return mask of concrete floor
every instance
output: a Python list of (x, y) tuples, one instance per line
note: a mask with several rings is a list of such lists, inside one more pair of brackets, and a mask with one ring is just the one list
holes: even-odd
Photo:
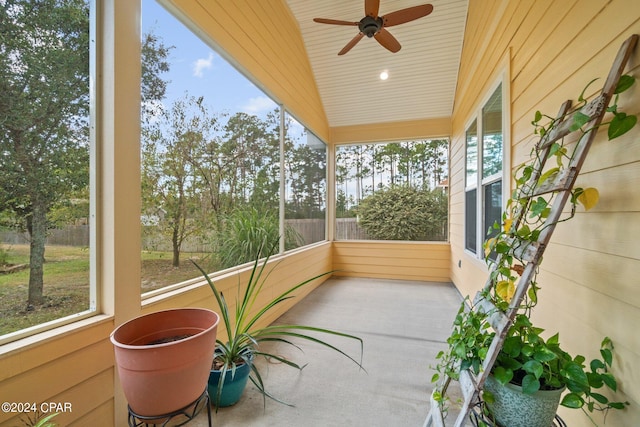
[[(213, 425), (219, 427), (281, 426), (286, 427), (365, 427), (422, 427), (428, 410), (435, 355), (443, 348), (461, 299), (452, 284), (442, 283), (352, 278), (331, 279), (307, 296), (276, 322), (286, 324), (302, 324), (338, 330), (361, 337), (364, 341), (363, 371), (346, 358), (319, 345), (307, 342), (301, 342), (302, 352), (290, 346), (280, 345), (276, 350), (300, 364), (309, 363), (301, 372), (284, 365), (259, 361), (267, 391), (279, 398), (294, 405), (290, 407), (268, 399), (264, 408), (262, 396), (250, 382), (241, 400), (235, 406), (212, 411)], [(359, 344), (342, 338), (326, 337), (324, 339), (340, 347), (355, 358), (359, 357)], [(187, 425), (197, 427), (207, 426), (206, 411)]]

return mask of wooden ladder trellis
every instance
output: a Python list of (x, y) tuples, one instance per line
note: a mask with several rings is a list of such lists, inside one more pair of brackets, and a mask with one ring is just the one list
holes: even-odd
[[(480, 393), (502, 347), (508, 330), (526, 294), (556, 225), (561, 217), (564, 206), (570, 198), (573, 187), (599, 126), (602, 121), (626, 64), (638, 40), (638, 35), (634, 34), (623, 43), (616, 57), (600, 94), (578, 111), (590, 118), (585, 126), (588, 130), (581, 136), (576, 144), (574, 154), (567, 168), (562, 170), (554, 179), (537, 186), (538, 180), (543, 172), (553, 143), (574, 133), (583, 131), (571, 129), (576, 112), (569, 112), (572, 104), (570, 100), (563, 103), (557, 116), (558, 121), (553, 130), (542, 137), (536, 148), (539, 153), (532, 175), (527, 184), (523, 186), (521, 196), (529, 199), (550, 193), (555, 194), (549, 214), (536, 241), (529, 244), (514, 256), (523, 262), (524, 268), (508, 309), (503, 312), (483, 296), (493, 286), (490, 274), (483, 290), (475, 296), (473, 307), (488, 315), (488, 319), (495, 334), (484, 361), (481, 372), (477, 376), (468, 370), (461, 371), (459, 381), (463, 397), (463, 404), (454, 425), (458, 427), (464, 426), (474, 405), (480, 401)], [(431, 407), (423, 427), (445, 427), (443, 413), (433, 393), (430, 400)], [(529, 211), (530, 202), (513, 217), (512, 230), (517, 229), (519, 223)], [(500, 266), (500, 257), (494, 265)]]

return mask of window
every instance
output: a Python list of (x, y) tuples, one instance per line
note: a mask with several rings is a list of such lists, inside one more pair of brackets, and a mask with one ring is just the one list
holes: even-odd
[(8, 341), (71, 321), (95, 312), (97, 306), (95, 284), (90, 278), (90, 262), (94, 239), (89, 236), (96, 228), (90, 227), (92, 206), (90, 202), (93, 186), (91, 181), (93, 134), (90, 85), (90, 74), (95, 63), (93, 4), (83, 0), (70, 0), (63, 2), (14, 1), (11, 7), (0, 7), (0, 80), (2, 87), (0, 91), (0, 171), (0, 268), (8, 273), (0, 275), (0, 341)]
[(493, 91), (467, 129), (465, 136), (465, 249), (481, 257), (483, 253), (479, 249), (486, 238), (497, 232), (490, 227), (496, 222), (500, 223), (503, 204), (503, 176), (505, 172), (504, 135), (504, 127), (503, 86), (501, 82)]
[(142, 277), (141, 292), (153, 292), (171, 285), (179, 286), (202, 276), (188, 259), (193, 259), (207, 271), (212, 272), (237, 266), (253, 260), (264, 240), (273, 241), (281, 239), (285, 251), (325, 239), (326, 167), (326, 149), (324, 144), (174, 17), (154, 1), (143, 1), (142, 6), (143, 23), (142, 56), (142, 129), (141, 142), (143, 210), (141, 214), (143, 229)]
[(389, 143), (342, 146), (336, 148), (336, 239), (443, 241), (447, 239), (447, 162), (448, 140), (417, 140)]
[(301, 125), (287, 113), (285, 117), (284, 165), (285, 175), (285, 219), (284, 223), (285, 249), (291, 249), (304, 245), (326, 240), (326, 169), (327, 152), (326, 145), (305, 127)]

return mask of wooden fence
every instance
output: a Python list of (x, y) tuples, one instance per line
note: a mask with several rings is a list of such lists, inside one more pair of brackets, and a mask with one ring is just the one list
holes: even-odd
[[(88, 247), (90, 238), (89, 225), (81, 225), (77, 226), (69, 226), (62, 229), (50, 229), (47, 237), (46, 244), (53, 245)], [(321, 219), (290, 219), (285, 221), (287, 225), (293, 228), (302, 237), (303, 245), (325, 240), (325, 221)], [(358, 224), (356, 218), (336, 218), (336, 240), (369, 240), (367, 234)], [(165, 251), (172, 251), (171, 244), (166, 238), (162, 238), (156, 233), (150, 232), (150, 226), (146, 226), (142, 238), (142, 244), (143, 250)], [(184, 242), (182, 248), (182, 252), (208, 252), (212, 249), (208, 241), (200, 238), (191, 238)], [(29, 244), (29, 237), (27, 233), (20, 233), (13, 231), (0, 231), (0, 243), (7, 244)], [(434, 240), (445, 240), (446, 232), (446, 224), (444, 224), (442, 236), (435, 236)]]

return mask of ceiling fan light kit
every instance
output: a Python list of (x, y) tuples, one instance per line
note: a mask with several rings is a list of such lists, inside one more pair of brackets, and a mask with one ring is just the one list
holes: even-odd
[(407, 8), (395, 11), (383, 16), (378, 16), (380, 0), (365, 0), (365, 17), (358, 22), (321, 18), (314, 18), (315, 22), (324, 24), (337, 25), (358, 26), (359, 32), (337, 55), (343, 55), (352, 49), (365, 35), (369, 38), (373, 37), (384, 47), (392, 53), (396, 53), (401, 49), (401, 45), (397, 40), (385, 27), (390, 27), (412, 21), (428, 15), (434, 10), (432, 4), (426, 4)]

